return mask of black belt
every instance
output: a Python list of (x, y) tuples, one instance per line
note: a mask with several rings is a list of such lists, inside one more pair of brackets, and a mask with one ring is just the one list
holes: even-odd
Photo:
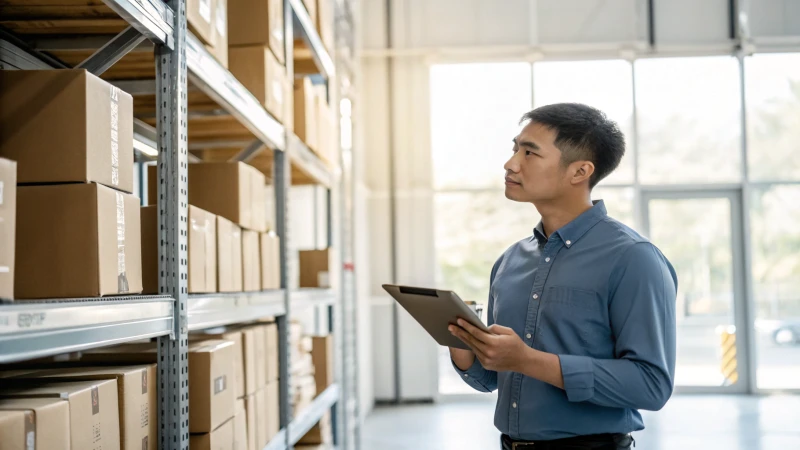
[(572, 446), (567, 448), (581, 448), (576, 446), (582, 445), (587, 449), (615, 449), (619, 446), (624, 446), (620, 448), (627, 448), (633, 441), (632, 437), (627, 434), (603, 434), (580, 436), (551, 440), (525, 441), (515, 440), (504, 434), (501, 438), (503, 450), (559, 450), (565, 448), (565, 446)]

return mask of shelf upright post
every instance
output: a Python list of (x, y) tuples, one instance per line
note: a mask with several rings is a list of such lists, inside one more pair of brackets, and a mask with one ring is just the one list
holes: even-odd
[(161, 294), (170, 295), (175, 301), (172, 334), (158, 338), (159, 450), (189, 450), (188, 319), (187, 309), (188, 289), (188, 158), (187, 127), (186, 0), (170, 0), (167, 5), (174, 11), (173, 48), (158, 44), (155, 51), (156, 63), (156, 76), (157, 128), (159, 152), (158, 158), (159, 262), (159, 290)]
[[(285, 135), (285, 144), (283, 149), (275, 149), (274, 154), (274, 172), (276, 216), (276, 226), (280, 241), (280, 277), (281, 287), (284, 291), (285, 314), (277, 318), (279, 330), (279, 376), (280, 422), (281, 428), (286, 429), (286, 448), (291, 448), (288, 429), (293, 415), (290, 402), (290, 374), (289, 327), (291, 315), (290, 299), (291, 295), (290, 281), (294, 279), (291, 271), (295, 269), (291, 252), (288, 217), (289, 191), (291, 187), (291, 177), (290, 154), (292, 143), (291, 133), (287, 131)], [(284, 57), (288, 79), (293, 83), (294, 78), (293, 67), (293, 49), (294, 43), (293, 32), (293, 10), (289, 0), (283, 0), (284, 33)]]

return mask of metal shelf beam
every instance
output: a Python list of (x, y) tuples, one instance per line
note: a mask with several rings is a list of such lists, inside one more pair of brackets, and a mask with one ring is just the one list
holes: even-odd
[[(299, 34), (304, 39), (311, 50), (312, 56), (322, 75), (327, 78), (331, 78), (335, 76), (335, 65), (330, 55), (324, 46), (315, 26), (310, 17), (301, 0), (289, 0), (294, 14), (295, 23), (300, 26), (295, 28), (295, 35)], [(286, 40), (292, 40), (287, 35)]]
[(263, 450), (287, 450), (286, 439), (287, 438), (285, 429), (281, 429), (279, 433), (265, 446)]
[(339, 399), (339, 388), (337, 384), (332, 384), (316, 397), (310, 406), (305, 410), (300, 412), (290, 424), (288, 428), (289, 436), (289, 445), (293, 446), (306, 434)]
[(286, 149), (284, 128), (277, 120), (273, 118), (259, 102), (228, 70), (221, 66), (197, 39), (191, 33), (187, 33), (186, 46), (187, 65), (191, 81), (206, 94), (217, 102), (265, 144), (274, 149), (281, 150)]
[(168, 296), (136, 297), (127, 296), (86, 299), (60, 299), (37, 301), (24, 301), (0, 305), (0, 363), (8, 363), (94, 348), (141, 339), (169, 335), (173, 328), (173, 300)]
[(319, 184), (330, 189), (334, 183), (335, 175), (309, 147), (293, 134), (289, 133), (290, 135), (288, 139), (290, 160), (293, 164), (312, 178)]
[(155, 43), (166, 45), (170, 49), (174, 48), (173, 26), (174, 14), (172, 10), (163, 2), (159, 0), (104, 0), (104, 3), (117, 13), (143, 35)]
[(291, 294), (291, 302), (293, 310), (301, 310), (316, 306), (330, 306), (335, 304), (337, 300), (336, 295), (333, 289), (309, 288), (304, 288), (297, 290), (293, 290)]
[(239, 323), (254, 321), (266, 317), (277, 317), (285, 314), (285, 290), (275, 290), (273, 291), (190, 295), (188, 302), (188, 318), (189, 330), (197, 330)]

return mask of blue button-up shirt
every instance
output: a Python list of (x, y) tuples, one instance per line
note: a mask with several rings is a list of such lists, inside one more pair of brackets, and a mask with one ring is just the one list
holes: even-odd
[(516, 243), (499, 258), (492, 269), (487, 322), (512, 328), (526, 344), (538, 350), (559, 355), (565, 390), (518, 373), (489, 371), (477, 359), (467, 371), (456, 369), (470, 386), (484, 393), (499, 389), (494, 423), (501, 432), (521, 440), (545, 440), (598, 433), (626, 433), (643, 429), (644, 425), (638, 410), (659, 410), (672, 394), (676, 354), (675, 308), (677, 279), (674, 269), (661, 252), (645, 238), (607, 215), (605, 205), (601, 201), (567, 225), (545, 237), (541, 223), (536, 228), (532, 237)]

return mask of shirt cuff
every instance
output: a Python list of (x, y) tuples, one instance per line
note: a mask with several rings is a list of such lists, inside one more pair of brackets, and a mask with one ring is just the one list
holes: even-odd
[(480, 363), (476, 356), (471, 366), (466, 370), (461, 370), (455, 363), (451, 357), (451, 363), (456, 371), (464, 378), (472, 378), (476, 380), (480, 379), (484, 374), (486, 370)]
[(593, 397), (594, 391), (594, 383), (593, 362), (592, 358), (584, 356), (566, 355), (559, 355), (560, 363), (565, 390), (569, 401), (574, 402), (580, 402), (588, 400)]

